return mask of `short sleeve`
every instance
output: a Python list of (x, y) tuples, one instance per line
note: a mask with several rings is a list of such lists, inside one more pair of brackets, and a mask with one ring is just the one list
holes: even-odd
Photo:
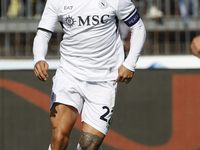
[(54, 2), (57, 0), (47, 0), (44, 11), (42, 15), (42, 17), (39, 23), (38, 29), (46, 30), (50, 32), (54, 32), (54, 30), (56, 26), (58, 21), (57, 8), (57, 3)]
[(119, 20), (123, 20), (126, 25), (130, 27), (136, 24), (140, 19), (140, 17), (132, 1), (130, 0), (119, 0), (117, 14)]

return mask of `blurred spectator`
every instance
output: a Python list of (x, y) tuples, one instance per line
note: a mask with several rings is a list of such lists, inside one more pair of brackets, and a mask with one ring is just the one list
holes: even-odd
[(197, 0), (179, 0), (179, 3), (180, 13), (183, 19), (183, 24), (186, 25), (188, 24), (188, 15), (192, 15), (193, 17), (197, 17), (199, 13), (199, 1)]
[(188, 4), (189, 6), (189, 14), (193, 16), (193, 17), (197, 17), (199, 14), (199, 1), (197, 0), (189, 0)]
[(22, 17), (26, 17), (30, 15), (32, 16), (32, 14), (34, 18), (38, 19), (40, 18), (44, 8), (46, 0), (9, 0), (11, 1), (8, 7), (7, 15), (9, 18)]
[(163, 17), (163, 12), (160, 10), (159, 10), (157, 6), (153, 5), (152, 5), (148, 11), (146, 17), (149, 18), (154, 19), (158, 19)]
[(18, 16), (19, 12), (21, 6), (20, 5), (19, 0), (11, 0), (10, 5), (8, 7), (7, 16), (10, 18), (14, 18)]
[(150, 19), (154, 19), (157, 23), (162, 24), (162, 21), (163, 13), (157, 6), (154, 0), (147, 0), (147, 12), (145, 16), (145, 17)]
[(179, 5), (180, 13), (183, 19), (183, 24), (186, 25), (188, 24), (188, 13), (187, 4), (186, 6), (187, 1), (181, 0), (179, 0)]
[(29, 1), (25, 0), (11, 0), (11, 1), (8, 7), (7, 16), (10, 18), (23, 17), (27, 16), (27, 10), (28, 12), (27, 6), (27, 2)]
[(148, 11), (147, 10), (146, 18), (153, 19), (157, 22), (155, 23), (162, 24), (163, 24), (162, 17), (163, 17), (163, 13), (160, 9), (159, 10), (157, 6), (153, 5), (152, 5)]

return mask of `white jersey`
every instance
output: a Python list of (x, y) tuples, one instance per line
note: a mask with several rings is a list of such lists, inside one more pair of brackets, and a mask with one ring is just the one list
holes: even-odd
[[(124, 50), (122, 42), (120, 38), (118, 26), (118, 20), (124, 20), (127, 25), (131, 26), (139, 21), (139, 17), (136, 13), (135, 7), (130, 0), (47, 0), (46, 6), (39, 24), (38, 29), (45, 30), (52, 32), (59, 21), (64, 33), (63, 39), (60, 44), (60, 48), (61, 58), (59, 67), (63, 72), (67, 71), (75, 77), (87, 81), (99, 81), (116, 80), (118, 73), (118, 69), (124, 61)], [(132, 65), (135, 67), (135, 64)]]

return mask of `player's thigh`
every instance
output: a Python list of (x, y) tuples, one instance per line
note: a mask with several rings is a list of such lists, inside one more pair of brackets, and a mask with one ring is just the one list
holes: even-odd
[(82, 111), (82, 122), (86, 123), (91, 126), (105, 135), (106, 135), (109, 129), (111, 122), (114, 110), (115, 101), (116, 89), (117, 86), (114, 81), (110, 81), (106, 82), (92, 83), (93, 84), (88, 83), (87, 88), (86, 86), (87, 90), (84, 91), (85, 96), (85, 100)]
[(79, 90), (78, 83), (77, 79), (72, 76), (68, 73), (64, 73), (60, 70), (58, 69), (55, 76), (53, 78), (53, 84), (51, 96), (50, 108), (52, 107), (54, 103), (59, 103), (72, 106), (76, 108), (80, 114), (83, 104), (83, 99), (80, 93), (81, 91)]
[(62, 104), (58, 103), (54, 103), (52, 108), (51, 109), (50, 115), (50, 119), (52, 127), (53, 132), (57, 132), (63, 134), (67, 135), (65, 136), (69, 136), (69, 135), (79, 115), (77, 109), (72, 106)]

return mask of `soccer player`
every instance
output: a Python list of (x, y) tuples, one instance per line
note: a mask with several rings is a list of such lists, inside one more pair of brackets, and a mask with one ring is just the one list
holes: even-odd
[[(37, 33), (33, 43), (34, 65), (34, 70), (36, 77), (43, 81), (47, 80), (48, 65), (45, 59), (48, 47), (47, 45), (57, 23), (60, 22), (64, 33), (63, 39), (60, 45), (60, 53), (61, 55), (60, 62), (55, 75), (53, 78), (53, 83), (50, 106), (50, 119), (52, 127), (52, 138), (49, 146), (49, 150), (66, 150), (68, 143), (70, 133), (80, 113), (81, 114), (82, 128), (78, 145), (76, 150), (97, 150), (101, 148), (100, 146), (109, 129), (112, 118), (113, 111), (115, 103), (115, 98), (117, 86), (119, 82), (129, 83), (133, 76), (138, 59), (146, 38), (146, 33), (144, 25), (133, 3), (129, 0), (47, 0), (47, 2), (41, 20), (39, 23)], [(120, 38), (118, 23), (120, 19), (131, 29), (131, 44), (129, 54), (124, 61), (124, 51), (122, 42)]]
[(193, 54), (199, 58), (200, 58), (200, 36), (195, 36), (197, 37), (194, 37), (190, 46)]

